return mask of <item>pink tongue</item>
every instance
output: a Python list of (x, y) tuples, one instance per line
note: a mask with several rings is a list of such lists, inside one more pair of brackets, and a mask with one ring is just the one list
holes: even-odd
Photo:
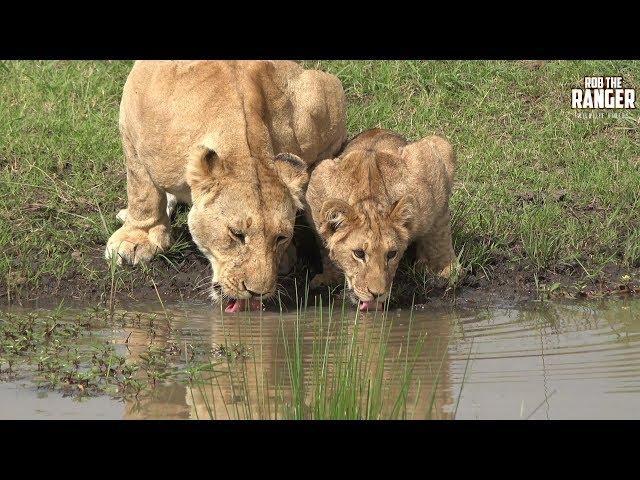
[(225, 313), (235, 313), (244, 309), (244, 300), (241, 299), (237, 300), (234, 299), (229, 301), (225, 309)]
[(371, 301), (361, 301), (359, 304), (359, 310), (361, 311), (374, 310), (379, 310), (383, 303)]
[(240, 312), (245, 310), (248, 302), (250, 311), (258, 311), (262, 309), (262, 302), (258, 299), (252, 299), (248, 301), (244, 299), (234, 299), (229, 301), (225, 309), (225, 313), (235, 313)]

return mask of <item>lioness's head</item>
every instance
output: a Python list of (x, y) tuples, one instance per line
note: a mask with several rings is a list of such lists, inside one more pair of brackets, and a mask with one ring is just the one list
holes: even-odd
[(187, 170), (187, 181), (190, 186), (193, 204), (188, 217), (188, 225), (194, 241), (211, 263), (213, 272), (212, 298), (217, 301), (223, 297), (227, 302), (227, 312), (236, 312), (249, 302), (254, 309), (260, 303), (260, 297), (267, 298), (275, 294), (278, 266), (284, 252), (292, 240), (296, 211), (303, 206), (301, 202), (308, 179), (306, 164), (298, 157), (292, 154), (281, 154), (271, 159), (237, 158), (220, 158), (212, 148), (201, 146), (189, 163)]
[(376, 307), (388, 297), (392, 281), (401, 258), (408, 246), (414, 203), (412, 197), (404, 196), (388, 208), (369, 200), (362, 201), (352, 205), (342, 200), (336, 199), (327, 200), (322, 204), (320, 232), (326, 243), (330, 257), (344, 272), (352, 300), (358, 303), (361, 310)]

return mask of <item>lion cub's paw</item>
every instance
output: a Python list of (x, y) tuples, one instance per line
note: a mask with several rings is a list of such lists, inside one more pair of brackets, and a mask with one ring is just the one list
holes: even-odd
[(315, 289), (319, 288), (323, 286), (334, 286), (340, 284), (342, 280), (341, 276), (333, 273), (326, 274), (328, 273), (323, 272), (314, 276), (309, 285), (310, 289)]
[(451, 277), (452, 271), (452, 265), (450, 264), (448, 265), (438, 273), (438, 276), (442, 278), (447, 280)]
[(149, 233), (142, 230), (129, 230), (122, 227), (113, 234), (108, 241), (105, 251), (105, 259), (110, 260), (115, 252), (117, 256), (116, 262), (119, 266), (125, 263), (136, 265), (140, 262), (147, 262), (153, 258), (158, 252), (162, 251), (170, 246), (170, 236), (168, 230), (163, 226), (158, 226), (150, 229)]
[(427, 261), (420, 261), (416, 262), (416, 267), (426, 271), (431, 279), (433, 286), (440, 288), (445, 288), (453, 283), (458, 283), (465, 275), (465, 271), (460, 266), (456, 260), (455, 260), (438, 271), (437, 269), (434, 270)]
[(279, 275), (285, 275), (290, 273), (293, 269), (296, 263), (297, 259), (297, 250), (294, 244), (290, 243), (283, 255), (279, 265), (278, 272)]
[(441, 277), (446, 279), (451, 282), (459, 283), (466, 278), (469, 272), (467, 268), (463, 267), (456, 257), (449, 266), (445, 267), (439, 274)]

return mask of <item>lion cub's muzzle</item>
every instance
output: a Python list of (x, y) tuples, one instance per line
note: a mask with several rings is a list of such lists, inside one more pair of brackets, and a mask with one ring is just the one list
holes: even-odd
[(349, 297), (353, 304), (358, 306), (359, 311), (378, 310), (382, 310), (384, 307), (384, 302), (389, 298), (389, 292), (385, 289), (379, 288), (380, 292), (370, 290), (369, 288), (359, 289), (354, 286), (349, 291)]

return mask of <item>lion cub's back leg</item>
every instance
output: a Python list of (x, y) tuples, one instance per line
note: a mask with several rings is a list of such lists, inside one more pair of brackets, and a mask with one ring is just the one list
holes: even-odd
[(293, 123), (295, 134), (305, 160), (312, 163), (318, 160), (335, 156), (339, 151), (346, 140), (346, 99), (340, 80), (333, 75), (318, 70), (305, 70), (289, 84), (292, 91), (292, 102), (294, 106)]
[(449, 209), (447, 209), (436, 221), (430, 231), (416, 240), (416, 248), (417, 262), (427, 268), (432, 272), (444, 278), (449, 278), (453, 266), (456, 258), (452, 243)]
[(167, 212), (167, 194), (155, 186), (146, 168), (140, 161), (134, 147), (124, 133), (122, 137), (127, 169), (127, 187), (128, 207), (124, 216), (124, 224), (112, 234), (107, 243), (105, 254), (105, 259), (111, 259), (115, 252), (118, 264), (127, 263), (135, 264), (150, 260), (156, 253), (169, 247), (171, 242), (170, 237), (170, 221)]

